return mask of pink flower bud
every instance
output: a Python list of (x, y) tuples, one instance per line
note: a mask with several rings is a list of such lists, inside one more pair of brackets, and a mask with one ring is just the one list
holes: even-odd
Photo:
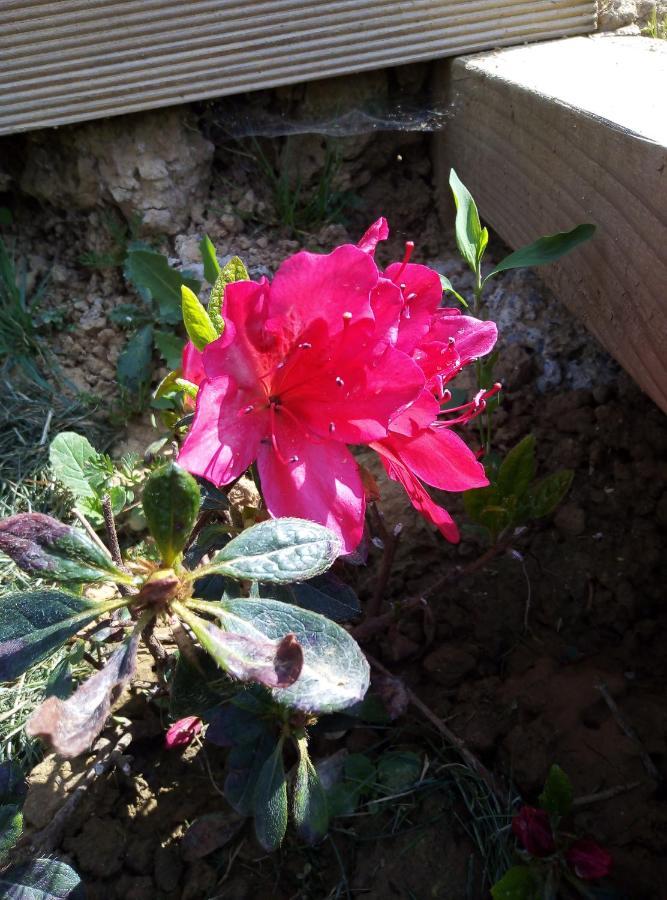
[(568, 864), (579, 878), (586, 880), (594, 880), (603, 878), (608, 875), (611, 869), (613, 860), (609, 852), (590, 839), (584, 838), (573, 843), (567, 852), (565, 857)]
[(190, 716), (179, 720), (170, 726), (165, 737), (165, 744), (168, 749), (173, 749), (190, 744), (195, 737), (200, 732), (202, 725), (202, 720), (195, 716)]
[(519, 843), (534, 857), (546, 857), (555, 851), (555, 843), (547, 812), (541, 809), (527, 806), (523, 806), (512, 821), (512, 830)]

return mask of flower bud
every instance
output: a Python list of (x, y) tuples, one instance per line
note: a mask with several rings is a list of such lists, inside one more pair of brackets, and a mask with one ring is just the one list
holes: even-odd
[(594, 880), (603, 878), (609, 874), (613, 861), (609, 852), (590, 839), (584, 838), (573, 843), (567, 852), (565, 857), (568, 864), (579, 878), (586, 880)]
[(541, 809), (527, 806), (523, 806), (512, 821), (512, 830), (519, 843), (534, 857), (546, 857), (555, 851), (555, 843), (547, 812)]

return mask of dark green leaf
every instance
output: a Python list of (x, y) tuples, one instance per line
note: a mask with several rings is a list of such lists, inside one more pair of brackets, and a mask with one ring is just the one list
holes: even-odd
[(349, 633), (325, 617), (278, 601), (266, 600), (232, 599), (216, 604), (223, 627), (238, 634), (260, 632), (271, 640), (277, 640), (292, 633), (303, 651), (303, 666), (300, 677), (289, 688), (272, 690), (274, 699), (284, 705), (307, 712), (332, 712), (349, 706), (364, 698), (369, 684), (369, 668), (365, 656)]
[(269, 734), (266, 722), (261, 719), (256, 711), (240, 708), (230, 702), (211, 711), (208, 717), (208, 727), (206, 733), (206, 739), (217, 746), (226, 747), (252, 743), (265, 734)]
[(216, 554), (206, 568), (207, 572), (217, 572), (238, 579), (284, 583), (309, 579), (327, 570), (342, 551), (342, 546), (338, 536), (325, 527), (307, 520), (292, 518), (270, 519), (246, 530), (227, 544), (220, 552)]
[(213, 285), (208, 305), (208, 312), (211, 320), (218, 334), (221, 334), (224, 327), (224, 320), (222, 314), (222, 310), (224, 299), (224, 292), (227, 285), (234, 282), (249, 280), (249, 276), (245, 266), (239, 257), (233, 256), (227, 264), (222, 268)]
[(120, 386), (132, 394), (139, 393), (149, 385), (152, 375), (153, 329), (151, 325), (147, 325), (138, 330), (130, 339), (120, 354), (117, 361), (117, 376)]
[(419, 781), (423, 766), (421, 757), (416, 753), (408, 751), (390, 751), (383, 754), (377, 762), (377, 781), (385, 790), (389, 794), (398, 793), (411, 787)]
[(26, 723), (26, 734), (46, 741), (56, 753), (66, 758), (72, 758), (89, 749), (104, 726), (113, 704), (118, 698), (134, 672), (140, 631), (136, 630), (124, 644), (110, 656), (105, 666), (84, 681), (66, 701), (53, 696), (46, 699), (33, 713)]
[(477, 271), (478, 260), (480, 256), (479, 249), (484, 242), (483, 232), (475, 202), (471, 194), (458, 177), (454, 169), (451, 169), (449, 182), (456, 206), (456, 216), (455, 229), (457, 245), (461, 254), (473, 272)]
[(530, 869), (526, 866), (519, 865), (510, 868), (500, 880), (491, 889), (492, 900), (540, 900), (535, 879)]
[(208, 235), (205, 235), (200, 242), (199, 246), (204, 268), (204, 275), (207, 281), (210, 285), (214, 285), (220, 272), (220, 266), (218, 262), (215, 248)]
[(534, 242), (508, 255), (485, 277), (485, 282), (499, 273), (513, 268), (538, 266), (556, 261), (593, 236), (597, 226), (590, 224), (582, 224), (567, 232), (563, 232), (541, 238)]
[(46, 685), (44, 696), (47, 697), (54, 696), (60, 699), (66, 699), (73, 693), (74, 687), (74, 682), (69, 657), (65, 656), (54, 668), (49, 675)]
[(27, 785), (22, 768), (15, 760), (6, 760), (0, 764), (0, 800), (5, 803), (22, 799), (25, 795), (27, 791)]
[(259, 776), (264, 766), (276, 748), (276, 739), (266, 731), (256, 740), (233, 747), (228, 756), (228, 763), (229, 771), (225, 779), (224, 790), (225, 797), (234, 809), (242, 815), (249, 816), (253, 813), (255, 792)]
[(95, 469), (95, 464), (101, 456), (84, 436), (71, 432), (61, 432), (52, 441), (49, 450), (49, 458), (52, 471), (57, 480), (67, 487), (77, 499), (98, 496), (91, 482), (91, 477)]
[(464, 492), (463, 496), (464, 506), (467, 514), (472, 521), (481, 526), (490, 533), (493, 542), (501, 532), (512, 523), (512, 511), (506, 498), (501, 497), (496, 487), (490, 486), (485, 488), (474, 489)]
[(30, 667), (48, 656), (85, 625), (107, 612), (110, 604), (98, 604), (78, 596), (55, 590), (39, 590), (32, 592), (13, 592), (0, 598), (0, 682), (14, 680)]
[(85, 900), (85, 893), (81, 880), (75, 871), (66, 863), (50, 858), (37, 858), (23, 865), (13, 867), (0, 874), (0, 893), (4, 900)]
[(271, 755), (264, 764), (257, 780), (254, 798), (255, 834), (261, 846), (268, 852), (275, 850), (280, 846), (286, 832), (288, 816), (287, 785), (283, 759), (283, 743), (281, 739)]
[(200, 492), (196, 480), (176, 463), (171, 462), (151, 473), (144, 488), (142, 503), (149, 530), (157, 545), (165, 566), (170, 567), (186, 545), (198, 516), (200, 504)]
[(461, 304), (464, 308), (468, 309), (468, 304), (464, 298), (454, 289), (449, 278), (441, 274), (439, 276), (442, 288), (444, 293), (451, 293)]
[(127, 303), (116, 306), (109, 312), (108, 317), (112, 322), (125, 330), (133, 330), (152, 322), (152, 317), (149, 310), (146, 306), (139, 306), (136, 304)]
[(17, 841), (23, 829), (23, 818), (20, 805), (11, 804), (9, 805), (0, 805), (0, 862), (4, 861), (7, 854)]
[(2, 206), (0, 209), (0, 226), (7, 226), (13, 224), (13, 216), (11, 211), (8, 207)]
[(129, 577), (115, 566), (111, 559), (85, 534), (42, 513), (22, 513), (0, 520), (0, 550), (9, 556), (18, 567), (32, 575), (55, 581), (75, 582), (130, 581)]
[(532, 487), (530, 494), (531, 517), (538, 518), (551, 514), (569, 491), (574, 475), (574, 471), (565, 469), (545, 477)]
[(167, 258), (158, 252), (144, 249), (130, 249), (127, 256), (125, 275), (144, 295), (148, 294), (158, 305), (161, 320), (168, 324), (178, 324), (181, 318), (181, 284), (189, 282), (192, 287), (191, 281), (169, 266)]
[(513, 496), (519, 498), (525, 494), (534, 478), (536, 470), (535, 449), (535, 437), (529, 434), (508, 452), (499, 469), (496, 484), (499, 494), (504, 497)]
[(328, 572), (308, 581), (293, 585), (294, 603), (299, 607), (313, 611), (339, 622), (345, 622), (360, 616), (361, 608), (359, 598), (351, 588), (331, 573)]
[(174, 370), (180, 368), (184, 343), (183, 339), (176, 334), (170, 332), (158, 331), (154, 331), (154, 337), (155, 345), (165, 361), (168, 368)]
[(565, 773), (558, 765), (554, 764), (550, 769), (545, 784), (544, 789), (539, 798), (539, 803), (541, 807), (551, 814), (562, 817), (568, 815), (572, 807), (573, 797), (573, 790), (571, 782)]
[(182, 295), (182, 315), (187, 334), (190, 340), (198, 350), (202, 350), (210, 343), (217, 339), (218, 333), (211, 320), (208, 313), (197, 297), (187, 286), (183, 285), (181, 289)]
[(306, 737), (301, 737), (297, 742), (299, 757), (292, 790), (292, 814), (299, 836), (310, 844), (316, 844), (325, 838), (328, 829), (329, 819), (326, 795), (316, 770), (312, 764), (309, 757)]
[(223, 691), (229, 685), (221, 684), (220, 671), (209, 655), (192, 645), (195, 656), (192, 662), (179, 652), (170, 686), (170, 702), (169, 709), (170, 715), (175, 721), (191, 714), (204, 718), (207, 711), (217, 707), (220, 702)]

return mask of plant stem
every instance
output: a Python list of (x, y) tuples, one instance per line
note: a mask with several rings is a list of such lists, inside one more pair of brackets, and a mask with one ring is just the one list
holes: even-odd
[[(112, 560), (123, 572), (130, 574), (123, 561), (119, 544), (113, 511), (110, 497), (107, 493), (102, 499), (102, 507), (106, 533)], [(136, 593), (136, 590), (118, 582), (118, 590), (122, 596), (128, 596)]]

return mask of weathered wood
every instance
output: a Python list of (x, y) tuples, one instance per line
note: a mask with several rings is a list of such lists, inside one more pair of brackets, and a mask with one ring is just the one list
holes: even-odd
[(0, 134), (21, 131), (329, 76), (450, 55), (485, 48), (591, 31), (595, 28), (596, 0), (139, 0), (0, 0)]
[(447, 177), (452, 164), (476, 198), (482, 218), (514, 249), (542, 235), (568, 229), (581, 222), (594, 222), (599, 228), (593, 240), (559, 262), (538, 270), (545, 281), (657, 403), (667, 411), (667, 110), (664, 99), (667, 82), (667, 42), (644, 38), (603, 36), (574, 38), (458, 59), (439, 68), (438, 83), (453, 112), (435, 142), (439, 202), (451, 217)]

